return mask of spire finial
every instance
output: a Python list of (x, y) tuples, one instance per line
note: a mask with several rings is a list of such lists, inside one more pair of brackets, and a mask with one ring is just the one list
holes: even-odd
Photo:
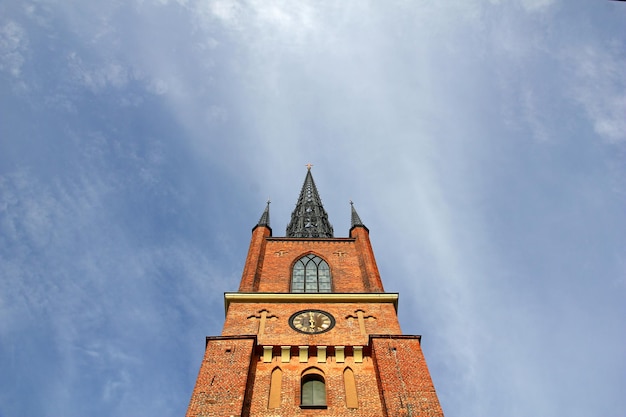
[(313, 165), (314, 164), (308, 163), (304, 166), (306, 166), (308, 171), (310, 171)]

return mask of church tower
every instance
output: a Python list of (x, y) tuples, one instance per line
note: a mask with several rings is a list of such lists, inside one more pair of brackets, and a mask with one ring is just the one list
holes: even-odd
[(207, 336), (205, 353), (186, 416), (244, 417), (295, 416), (439, 417), (443, 415), (420, 345), (420, 335), (402, 335), (397, 316), (398, 293), (385, 293), (370, 243), (368, 231), (351, 202), (351, 227), (348, 237), (336, 238), (308, 166), (303, 186), (284, 237), (274, 237), (270, 228), (269, 201), (258, 223), (253, 229), (249, 249), (238, 292), (224, 293), (226, 317), (221, 336)]

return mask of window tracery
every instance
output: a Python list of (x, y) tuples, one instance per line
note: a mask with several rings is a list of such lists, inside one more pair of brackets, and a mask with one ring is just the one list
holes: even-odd
[(319, 257), (313, 254), (308, 254), (299, 259), (294, 265), (292, 271), (291, 292), (321, 293), (331, 292), (331, 278), (330, 269), (328, 263)]

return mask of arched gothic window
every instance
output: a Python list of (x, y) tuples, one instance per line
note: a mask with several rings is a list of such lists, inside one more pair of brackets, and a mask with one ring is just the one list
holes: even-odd
[(301, 408), (326, 408), (326, 391), (324, 378), (318, 374), (307, 374), (302, 377), (301, 386)]
[(313, 293), (326, 292), (331, 292), (331, 279), (329, 266), (326, 261), (317, 256), (312, 254), (308, 254), (298, 260), (295, 264), (292, 271), (292, 279), (291, 292), (309, 292)]

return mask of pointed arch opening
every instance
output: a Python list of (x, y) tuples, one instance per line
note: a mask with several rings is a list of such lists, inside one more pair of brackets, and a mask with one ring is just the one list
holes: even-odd
[(307, 254), (297, 260), (293, 266), (292, 270), (291, 291), (298, 293), (328, 293), (332, 292), (332, 285), (330, 268), (327, 262), (315, 254)]
[(301, 380), (300, 393), (301, 401), (300, 408), (316, 408), (320, 409), (327, 408), (326, 399), (326, 383), (323, 372), (316, 368), (309, 368), (302, 373)]

